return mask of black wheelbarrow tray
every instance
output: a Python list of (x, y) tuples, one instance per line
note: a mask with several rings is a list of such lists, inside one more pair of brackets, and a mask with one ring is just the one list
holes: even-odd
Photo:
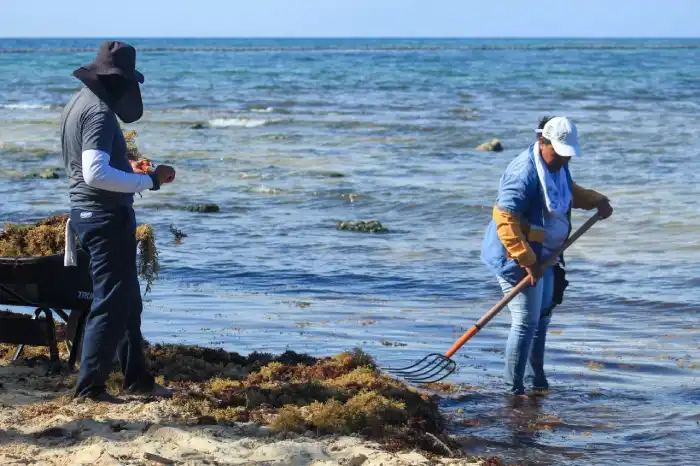
[(63, 254), (40, 257), (0, 257), (0, 305), (32, 307), (34, 311), (34, 318), (19, 318), (16, 314), (0, 313), (0, 343), (18, 345), (13, 361), (20, 357), (25, 345), (32, 346), (45, 346), (49, 348), (53, 367), (60, 367), (60, 364), (54, 320), (54, 314), (60, 317), (66, 324), (64, 338), (69, 352), (68, 365), (71, 370), (79, 357), (86, 319), (92, 302), (92, 282), (89, 269), (89, 258), (83, 250), (78, 249), (76, 267), (65, 267)]

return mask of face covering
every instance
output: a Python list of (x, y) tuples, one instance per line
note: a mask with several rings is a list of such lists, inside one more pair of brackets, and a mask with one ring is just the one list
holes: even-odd
[(98, 78), (106, 94), (104, 99), (106, 104), (111, 108), (124, 123), (132, 123), (140, 119), (143, 114), (143, 107), (140, 90), (138, 83), (129, 81), (117, 75), (103, 75)]

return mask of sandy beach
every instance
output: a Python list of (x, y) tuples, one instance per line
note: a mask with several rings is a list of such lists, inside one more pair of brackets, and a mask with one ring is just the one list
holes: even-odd
[(441, 464), (466, 465), (486, 464), (482, 460), (458, 458), (458, 451), (444, 457), (410, 448), (387, 450), (386, 446), (354, 435), (322, 435), (316, 432), (297, 433), (281, 431), (258, 422), (218, 421), (212, 417), (197, 416), (178, 399), (166, 400), (121, 395), (126, 402), (118, 405), (88, 401), (79, 402), (72, 399), (70, 389), (76, 374), (48, 375), (46, 363), (34, 356), (14, 362), (3, 362), (0, 369), (0, 465), (144, 465), (167, 464), (190, 465), (250, 465), (257, 464), (280, 465), (300, 465), (387, 466)]

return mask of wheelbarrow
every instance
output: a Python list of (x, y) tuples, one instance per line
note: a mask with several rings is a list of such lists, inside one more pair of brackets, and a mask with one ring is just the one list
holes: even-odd
[(69, 350), (68, 365), (71, 370), (79, 357), (86, 320), (92, 303), (92, 282), (89, 270), (89, 256), (78, 248), (77, 267), (65, 267), (63, 254), (40, 257), (0, 257), (0, 305), (27, 307), (35, 308), (33, 319), (21, 318), (7, 314), (0, 315), (0, 342), (18, 345), (12, 360), (19, 359), (26, 345), (49, 347), (52, 366), (60, 368), (60, 363), (53, 315), (60, 317), (66, 324), (65, 341)]

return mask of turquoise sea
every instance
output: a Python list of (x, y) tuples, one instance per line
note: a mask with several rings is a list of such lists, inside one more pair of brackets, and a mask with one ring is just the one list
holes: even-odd
[[(144, 330), (147, 340), (218, 346), (237, 352), (296, 350), (320, 356), (360, 346), (384, 365), (404, 365), (431, 352), (442, 352), (501, 297), (497, 283), (479, 260), (479, 249), (503, 168), (534, 140), (538, 117), (547, 114), (568, 115), (578, 124), (585, 156), (570, 165), (575, 181), (610, 196), (616, 214), (593, 228), (568, 253), (570, 288), (553, 318), (546, 362), (553, 390), (549, 395), (514, 408), (502, 392), (501, 371), (510, 316), (506, 309), (455, 356), (461, 370), (450, 380), (474, 386), (468, 395), (445, 400), (444, 406), (467, 450), (531, 464), (697, 464), (700, 449), (700, 208), (700, 40), (426, 40), (130, 39), (139, 52), (137, 65), (147, 78), (142, 88), (146, 112), (141, 121), (126, 127), (137, 131), (140, 151), (158, 163), (171, 163), (179, 171), (176, 183), (136, 198), (137, 221), (155, 226), (163, 271), (145, 301)], [(62, 107), (80, 86), (71, 71), (92, 60), (100, 39), (0, 39), (0, 221), (28, 221), (68, 211), (67, 180), (24, 179), (24, 174), (61, 165), (58, 125)], [(385, 234), (365, 234), (335, 230), (339, 220), (377, 219), (391, 231)], [(218, 203), (220, 213), (189, 213), (176, 207), (203, 202)], [(495, 137), (502, 141), (504, 152), (477, 152), (473, 147)], [(178, 245), (168, 229), (172, 225), (189, 235)], [(533, 430), (529, 425), (551, 421), (553, 430)], [(575, 228), (589, 216), (581, 211), (574, 216)]]

